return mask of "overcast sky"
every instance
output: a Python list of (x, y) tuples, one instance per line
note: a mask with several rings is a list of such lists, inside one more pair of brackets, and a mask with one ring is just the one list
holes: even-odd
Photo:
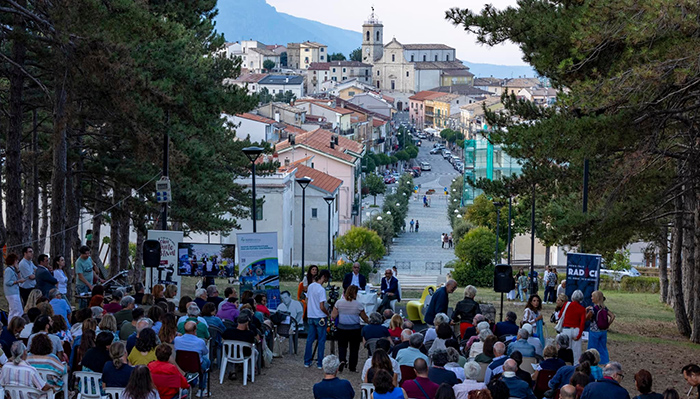
[(400, 43), (444, 43), (457, 49), (457, 58), (473, 62), (507, 65), (525, 65), (520, 50), (513, 44), (502, 45), (491, 48), (478, 44), (474, 35), (468, 34), (461, 29), (454, 26), (444, 19), (445, 11), (454, 6), (469, 7), (480, 10), (487, 1), (500, 9), (515, 4), (515, 0), (470, 0), (464, 1), (444, 0), (275, 0), (267, 0), (267, 3), (277, 8), (277, 10), (291, 15), (318, 21), (330, 25), (360, 32), (362, 23), (370, 15), (373, 4), (377, 17), (383, 22), (384, 28), (385, 45), (394, 36)]

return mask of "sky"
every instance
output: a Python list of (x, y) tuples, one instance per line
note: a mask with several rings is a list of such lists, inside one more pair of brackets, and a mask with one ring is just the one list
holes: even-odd
[(466, 1), (444, 0), (323, 0), (267, 0), (267, 3), (275, 7), (280, 12), (359, 32), (362, 24), (371, 13), (371, 7), (374, 6), (376, 15), (384, 26), (385, 44), (394, 37), (401, 43), (443, 43), (455, 48), (459, 59), (472, 62), (505, 65), (526, 65), (522, 60), (522, 54), (518, 47), (511, 43), (490, 47), (477, 43), (475, 35), (468, 33), (444, 19), (445, 11), (452, 7), (470, 7), (480, 11), (487, 2), (500, 9), (515, 4), (515, 0), (470, 0)]

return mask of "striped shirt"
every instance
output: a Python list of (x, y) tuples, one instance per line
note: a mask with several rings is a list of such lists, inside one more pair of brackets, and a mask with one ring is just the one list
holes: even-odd
[[(22, 360), (17, 364), (10, 362), (6, 363), (2, 368), (0, 372), (0, 385), (5, 386), (9, 385), (18, 386), (29, 387), (41, 390), (46, 384), (35, 368), (29, 365), (26, 361)], [(30, 394), (29, 397), (35, 399), (39, 396), (35, 394)]]
[[(38, 355), (29, 355), (26, 362), (38, 370), (45, 370), (52, 371), (63, 377), (67, 372), (67, 366), (59, 360), (57, 356), (52, 354), (44, 356)], [(58, 388), (62, 387), (63, 383), (63, 379), (56, 379), (55, 377), (47, 378), (47, 383)]]

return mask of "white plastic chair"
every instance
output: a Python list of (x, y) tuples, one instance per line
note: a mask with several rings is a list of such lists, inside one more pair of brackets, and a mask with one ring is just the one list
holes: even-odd
[(10, 399), (29, 399), (31, 394), (32, 396), (41, 398), (46, 394), (48, 399), (54, 399), (55, 395), (53, 391), (54, 390), (42, 391), (34, 388), (23, 386), (4, 385), (6, 386), (3, 386), (5, 394), (9, 395)]
[(374, 391), (375, 389), (373, 384), (369, 383), (362, 383), (361, 386), (361, 399), (371, 399), (371, 395)]
[[(227, 340), (223, 340), (223, 351), (220, 369), (220, 384), (223, 384), (223, 380), (225, 375), (228, 364), (243, 364), (243, 385), (245, 386), (247, 383), (248, 368), (250, 367), (251, 382), (254, 382), (255, 372), (255, 358), (256, 350), (253, 344), (241, 341)], [(251, 354), (247, 356), (244, 355), (244, 348), (249, 348)]]
[(121, 397), (123, 393), (125, 388), (111, 387), (106, 387), (104, 389), (106, 396), (110, 399), (121, 399)]
[(101, 373), (79, 371), (74, 373), (75, 380), (79, 387), (78, 393), (76, 399), (102, 399), (101, 390)]
[(68, 398), (69, 389), (68, 377), (69, 377), (68, 373), (61, 376), (56, 372), (51, 370), (43, 369), (37, 369), (37, 371), (44, 381), (48, 381), (49, 377), (54, 380), (62, 380), (63, 382), (62, 389), (61, 389), (64, 393), (64, 398)]
[[(395, 299), (390, 301), (390, 305), (393, 312), (396, 313), (396, 303), (399, 301)], [(402, 290), (400, 281), (398, 282), (397, 282), (399, 297), (399, 298), (403, 298)]]

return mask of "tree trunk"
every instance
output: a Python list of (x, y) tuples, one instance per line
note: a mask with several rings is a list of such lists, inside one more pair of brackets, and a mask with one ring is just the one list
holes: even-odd
[(549, 266), (550, 264), (550, 258), (551, 246), (546, 246), (545, 251), (545, 266)]
[(683, 212), (683, 198), (679, 196), (674, 200), (676, 213), (674, 222), (673, 253), (671, 269), (673, 291), (672, 300), (678, 331), (684, 336), (689, 337), (691, 333), (691, 327), (687, 316), (684, 298), (683, 297), (682, 264), (683, 237), (684, 233), (683, 223), (684, 219)]
[[(79, 193), (76, 192), (75, 183), (75, 175), (72, 167), (67, 170), (66, 188), (67, 188), (65, 201), (66, 205), (66, 224), (68, 228), (66, 232), (66, 248), (67, 254), (73, 254), (71, 259), (75, 259), (79, 258), (80, 239), (78, 231), (78, 226), (80, 223), (80, 209), (78, 201), (78, 197)], [(67, 272), (70, 271), (72, 276), (72, 266), (66, 265)], [(69, 282), (69, 286), (71, 286), (70, 281)]]
[[(26, 55), (26, 45), (23, 35), (25, 25), (23, 17), (19, 14), (14, 14), (13, 29), (12, 59), (15, 64), (10, 68), (9, 87), (9, 126), (6, 139), (6, 183), (7, 191), (6, 200), (7, 240), (8, 252), (20, 253), (24, 238), (23, 225), (21, 159), (21, 147), (23, 124), (23, 92), (25, 76), (23, 71)], [(27, 6), (27, 0), (19, 0), (18, 4), (23, 8)]]
[[(691, 293), (696, 309), (700, 304), (700, 208), (696, 205), (700, 203), (700, 188), (696, 188), (692, 191), (695, 198), (696, 206), (693, 213), (694, 219), (694, 229), (693, 233), (694, 245), (694, 281), (695, 279), (694, 289)], [(695, 343), (700, 343), (700, 317), (693, 317), (693, 326), (691, 338), (691, 341)]]
[(659, 249), (659, 273), (660, 299), (662, 303), (667, 303), (669, 295), (668, 294), (669, 285), (668, 276), (668, 226), (664, 225), (660, 230), (657, 240), (657, 245)]
[[(48, 192), (49, 191), (47, 185), (44, 185), (41, 191), (41, 217), (42, 221), (39, 242), (39, 248), (41, 248), (41, 252), (47, 253), (46, 242), (49, 224), (49, 218), (48, 211), (49, 207)], [(71, 260), (66, 259), (67, 263)]]
[(694, 315), (695, 303), (694, 305), (695, 277), (695, 214), (696, 205), (695, 200), (695, 190), (689, 190), (683, 199), (683, 205), (684, 209), (683, 218), (683, 251), (682, 255), (683, 265), (683, 297), (685, 302), (686, 312), (690, 321), (694, 320)]
[(51, 205), (51, 229), (50, 246), (53, 257), (64, 256), (68, 265), (72, 264), (73, 260), (67, 252), (65, 231), (66, 223), (65, 217), (66, 211), (67, 144), (67, 123), (68, 117), (67, 105), (68, 99), (67, 86), (67, 65), (64, 69), (64, 75), (58, 77), (55, 92), (53, 142), (53, 165)]
[[(112, 208), (111, 213), (110, 236), (109, 277), (113, 277), (121, 270), (119, 261), (121, 241), (120, 228), (120, 224), (121, 220), (119, 206)], [(121, 191), (115, 187), (113, 194), (115, 202), (119, 200), (117, 198)]]
[[(33, 177), (32, 187), (33, 185), (32, 207), (31, 230), (31, 239), (32, 245), (38, 246), (39, 242), (39, 215), (40, 211), (39, 202), (39, 194), (40, 190), (38, 162), (38, 121), (37, 111), (35, 108), (33, 115), (33, 130), (32, 143), (34, 158), (32, 175)], [(44, 251), (43, 245), (39, 250), (40, 252)]]
[(121, 243), (119, 252), (120, 264), (122, 270), (129, 270), (129, 244), (130, 222), (130, 218), (128, 212), (128, 206), (126, 202), (123, 202), (121, 209), (121, 219), (119, 229), (120, 239)]

